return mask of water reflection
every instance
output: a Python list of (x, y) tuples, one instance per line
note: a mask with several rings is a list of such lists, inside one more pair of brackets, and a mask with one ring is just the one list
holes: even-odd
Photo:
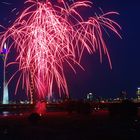
[(25, 114), (26, 113), (28, 112), (22, 112), (10, 111), (1, 111), (0, 114), (0, 116), (4, 116), (4, 117), (13, 115), (17, 115), (21, 116)]
[(10, 114), (10, 112), (8, 111), (3, 111), (2, 114), (4, 116), (9, 116)]

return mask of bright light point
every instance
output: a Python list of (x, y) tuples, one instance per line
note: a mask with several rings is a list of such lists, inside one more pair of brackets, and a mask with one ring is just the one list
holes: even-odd
[(4, 48), (6, 51), (7, 47), (6, 43), (4, 43), (4, 44)]

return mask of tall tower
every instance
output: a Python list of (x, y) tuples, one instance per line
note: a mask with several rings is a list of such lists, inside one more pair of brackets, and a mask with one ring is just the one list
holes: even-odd
[(7, 49), (7, 45), (5, 42), (2, 52), (0, 54), (1, 54), (3, 61), (3, 95), (2, 104), (8, 104), (9, 102), (8, 88), (6, 80), (6, 66), (5, 68), (6, 64), (6, 57)]

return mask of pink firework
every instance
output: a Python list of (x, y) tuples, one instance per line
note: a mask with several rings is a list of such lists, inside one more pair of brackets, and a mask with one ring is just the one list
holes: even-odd
[(59, 1), (59, 5), (54, 5), (49, 1), (43, 2), (32, 0), (28, 0), (24, 3), (28, 4), (28, 6), (17, 19), (10, 28), (0, 34), (1, 48), (2, 49), (4, 44), (9, 38), (13, 40), (9, 48), (7, 56), (12, 48), (16, 48), (18, 56), (14, 62), (11, 62), (6, 66), (18, 64), (19, 68), (14, 75), (10, 78), (8, 84), (14, 78), (16, 74), (20, 72), (20, 75), (17, 83), (15, 92), (17, 92), (20, 81), (22, 80), (22, 87), (25, 87), (28, 94), (33, 85), (40, 98), (48, 96), (49, 98), (52, 94), (53, 88), (54, 83), (56, 83), (59, 90), (60, 95), (63, 93), (68, 96), (68, 89), (66, 80), (64, 72), (65, 70), (64, 64), (68, 64), (71, 69), (75, 72), (74, 66), (75, 64), (81, 67), (80, 62), (82, 55), (84, 51), (88, 51), (90, 54), (99, 51), (100, 55), (100, 59), (102, 62), (102, 54), (106, 54), (108, 58), (111, 67), (111, 62), (107, 48), (105, 43), (103, 37), (102, 31), (107, 28), (111, 30), (120, 36), (117, 29), (120, 29), (120, 26), (114, 21), (109, 18), (112, 14), (113, 15), (119, 14), (116, 12), (110, 12), (89, 18), (86, 22), (77, 10), (81, 7), (89, 8), (92, 6), (92, 2), (88, 1), (83, 1), (75, 2), (70, 5), (63, 0)]

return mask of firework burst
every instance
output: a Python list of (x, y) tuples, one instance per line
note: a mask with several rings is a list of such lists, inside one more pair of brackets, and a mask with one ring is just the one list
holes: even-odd
[(1, 48), (2, 50), (4, 44), (8, 39), (12, 39), (12, 42), (9, 47), (9, 50), (6, 57), (10, 54), (10, 50), (13, 48), (17, 49), (18, 56), (15, 61), (7, 64), (7, 66), (18, 64), (19, 68), (11, 78), (10, 78), (8, 83), (14, 78), (17, 73), (20, 73), (16, 86), (15, 92), (17, 92), (20, 81), (22, 80), (22, 88), (26, 87), (27, 94), (33, 87), (40, 97), (50, 97), (52, 94), (54, 81), (56, 83), (59, 90), (60, 95), (64, 92), (68, 97), (68, 89), (66, 80), (64, 72), (65, 70), (64, 64), (68, 64), (71, 69), (75, 72), (74, 66), (75, 64), (81, 67), (80, 62), (82, 55), (84, 51), (88, 51), (90, 54), (99, 51), (100, 55), (100, 59), (102, 62), (102, 55), (103, 53), (107, 55), (111, 67), (111, 62), (107, 48), (105, 43), (103, 37), (102, 31), (108, 28), (120, 36), (117, 29), (121, 27), (117, 23), (109, 18), (111, 15), (118, 14), (117, 12), (109, 12), (98, 16), (90, 17), (86, 22), (77, 10), (81, 7), (91, 7), (92, 3), (89, 1), (85, 1), (75, 2), (70, 5), (62, 0), (59, 5), (54, 5), (49, 1), (42, 2), (33, 0), (28, 0), (24, 3), (28, 5), (28, 6), (17, 19), (10, 28), (5, 31), (0, 33)]

